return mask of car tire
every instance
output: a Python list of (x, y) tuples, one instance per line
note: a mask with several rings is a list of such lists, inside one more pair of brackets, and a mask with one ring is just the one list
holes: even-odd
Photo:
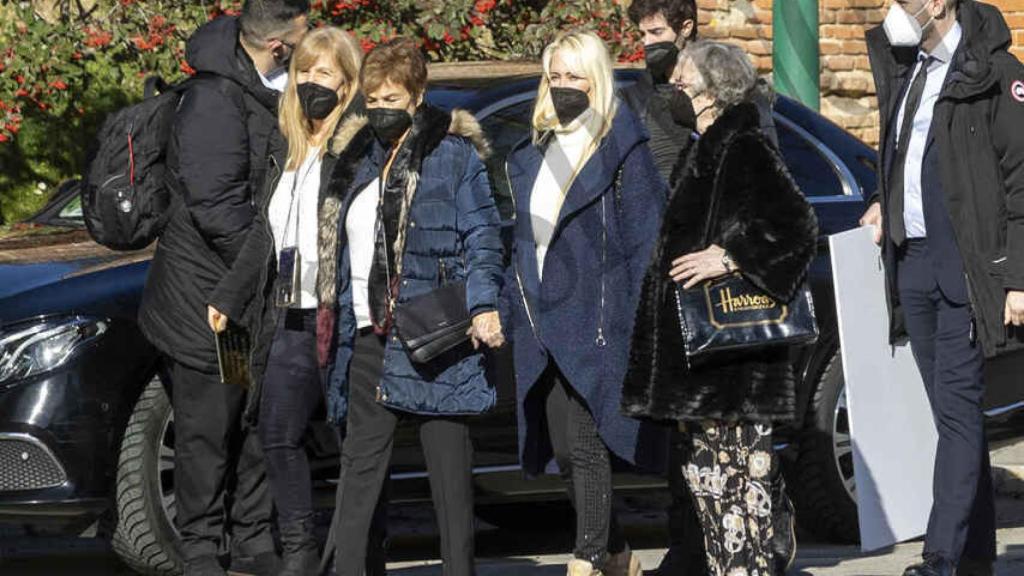
[(822, 373), (808, 407), (804, 425), (799, 435), (797, 459), (788, 466), (786, 477), (790, 487), (789, 492), (797, 511), (797, 521), (803, 532), (838, 543), (858, 543), (859, 532), (848, 414), (846, 408), (845, 384), (841, 356), (837, 350)]
[(174, 505), (173, 496), (173, 415), (170, 402), (158, 377), (154, 377), (143, 391), (132, 412), (121, 444), (116, 481), (116, 522), (112, 537), (112, 547), (123, 562), (137, 573), (154, 576), (179, 575), (183, 570), (178, 535), (173, 523)]

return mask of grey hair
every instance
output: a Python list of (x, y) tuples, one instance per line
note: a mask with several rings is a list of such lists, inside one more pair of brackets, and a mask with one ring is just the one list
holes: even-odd
[(685, 60), (691, 60), (702, 78), (703, 88), (714, 101), (720, 110), (750, 99), (757, 87), (758, 75), (747, 54), (739, 46), (708, 40), (700, 40), (687, 44), (679, 59), (680, 66)]

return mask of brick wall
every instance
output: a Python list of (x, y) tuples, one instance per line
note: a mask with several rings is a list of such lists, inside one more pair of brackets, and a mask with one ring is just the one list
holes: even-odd
[[(819, 0), (821, 67), (822, 113), (868, 143), (875, 144), (878, 138), (878, 124), (873, 82), (869, 68), (864, 32), (882, 21), (891, 0)], [(759, 69), (766, 74), (772, 70), (772, 0), (697, 0), (700, 8), (700, 23), (703, 36), (737, 43), (746, 49)], [(1013, 31), (1014, 45), (1012, 52), (1024, 60), (1024, 0), (985, 0), (1000, 8)]]

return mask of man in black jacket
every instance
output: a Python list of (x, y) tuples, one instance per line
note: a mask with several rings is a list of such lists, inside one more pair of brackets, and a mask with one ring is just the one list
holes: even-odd
[[(220, 382), (215, 337), (210, 325), (221, 319), (208, 317), (210, 303), (226, 300), (224, 294), (255, 296), (255, 287), (234, 285), (227, 274), (247, 237), (258, 204), (264, 201), (269, 156), (285, 145), (277, 129), (277, 100), (286, 80), (286, 65), (292, 51), (307, 29), (307, 0), (247, 0), (239, 17), (220, 17), (197, 30), (187, 43), (187, 60), (201, 78), (183, 95), (173, 129), (172, 148), (177, 154), (177, 176), (182, 194), (158, 245), (140, 307), (139, 320), (143, 332), (165, 356), (175, 418), (175, 467), (176, 525), (181, 536), (186, 575), (225, 575), (217, 556), (229, 536), (233, 572), (275, 574), (278, 562), (270, 529), (271, 504), (258, 437), (242, 422), (247, 402), (246, 390)], [(232, 319), (244, 325), (257, 311), (247, 311)]]
[(658, 170), (665, 182), (669, 183), (672, 171), (682, 151), (688, 148), (696, 121), (692, 105), (684, 92), (675, 89), (669, 82), (680, 52), (688, 42), (697, 39), (697, 9), (695, 0), (634, 0), (628, 11), (631, 20), (640, 30), (645, 48), (646, 70), (637, 82), (621, 90), (619, 95), (641, 119), (650, 133), (649, 143)]
[(996, 552), (993, 493), (982, 411), (984, 359), (1024, 348), (1024, 132), (1024, 66), (1007, 52), (1012, 35), (997, 8), (972, 0), (897, 0), (884, 25), (866, 33), (881, 115), (879, 189), (861, 223), (876, 225), (887, 277), (892, 342), (907, 333), (931, 404), (939, 435), (933, 486), (934, 501), (929, 521), (922, 563), (909, 567), (904, 576), (990, 576)]

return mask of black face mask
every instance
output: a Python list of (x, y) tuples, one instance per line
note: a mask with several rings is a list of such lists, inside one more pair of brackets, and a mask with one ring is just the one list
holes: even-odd
[(398, 140), (412, 124), (413, 120), (411, 115), (404, 109), (378, 108), (368, 108), (367, 113), (368, 122), (378, 139), (382, 142), (389, 145)]
[(313, 82), (306, 82), (297, 85), (297, 95), (304, 114), (308, 119), (315, 120), (321, 120), (325, 118), (337, 107), (339, 100), (338, 96), (336, 92), (328, 88)]
[(674, 42), (669, 42), (660, 42), (645, 46), (645, 60), (647, 69), (650, 73), (655, 84), (663, 84), (667, 82), (670, 74), (675, 66), (679, 53), (679, 49)]
[(696, 128), (696, 114), (691, 99), (683, 90), (673, 89), (673, 93), (669, 101), (670, 111), (672, 117), (676, 124), (692, 129)]
[(552, 87), (551, 92), (552, 101), (555, 111), (560, 123), (563, 127), (568, 125), (577, 118), (590, 107), (589, 97), (584, 91), (574, 88)]

